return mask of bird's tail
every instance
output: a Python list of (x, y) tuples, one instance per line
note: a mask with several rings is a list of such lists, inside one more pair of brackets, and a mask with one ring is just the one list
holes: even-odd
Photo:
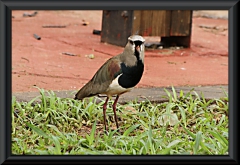
[(76, 94), (74, 99), (77, 100), (81, 100), (86, 97), (90, 97), (95, 95), (97, 94), (93, 94), (92, 91), (92, 82), (91, 81), (89, 82), (79, 90)]

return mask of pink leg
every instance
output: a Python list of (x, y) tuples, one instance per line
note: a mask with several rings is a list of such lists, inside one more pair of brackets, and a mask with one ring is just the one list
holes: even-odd
[(103, 106), (103, 111), (104, 121), (105, 131), (107, 131), (106, 122), (106, 112), (107, 104), (109, 99), (108, 96)]
[(117, 128), (118, 129), (119, 128), (118, 123), (116, 112), (116, 105), (119, 98), (119, 95), (117, 95), (117, 96), (112, 107), (113, 107), (114, 115), (115, 120)]

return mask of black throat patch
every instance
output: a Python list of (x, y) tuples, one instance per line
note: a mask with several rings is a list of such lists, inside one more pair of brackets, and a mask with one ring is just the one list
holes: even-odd
[(119, 78), (118, 81), (119, 85), (123, 87), (124, 88), (130, 88), (135, 86), (136, 85), (137, 85), (141, 78), (144, 70), (144, 65), (142, 61), (140, 60), (138, 60), (137, 63), (137, 65), (129, 67), (130, 66), (127, 66), (123, 63), (121, 63), (121, 66), (122, 74)]
[(140, 54), (139, 51), (136, 50), (136, 47), (139, 46), (139, 47), (144, 43), (141, 41), (134, 41), (135, 47), (134, 55), (137, 57), (137, 60), (140, 60), (140, 56), (139, 58)]

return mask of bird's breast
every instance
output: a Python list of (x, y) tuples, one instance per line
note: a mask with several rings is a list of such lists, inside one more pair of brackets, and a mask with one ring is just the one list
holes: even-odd
[(126, 88), (122, 87), (119, 83), (119, 78), (120, 78), (122, 74), (121, 74), (117, 76), (111, 83), (106, 91), (106, 92), (105, 94), (109, 96), (122, 94), (126, 92), (128, 92), (133, 88)]
[(144, 69), (144, 65), (141, 60), (138, 60), (137, 64), (133, 66), (127, 66), (123, 63), (121, 63), (121, 67), (122, 73), (119, 78), (118, 81), (118, 83), (121, 87), (126, 88), (131, 88), (137, 85), (141, 79)]

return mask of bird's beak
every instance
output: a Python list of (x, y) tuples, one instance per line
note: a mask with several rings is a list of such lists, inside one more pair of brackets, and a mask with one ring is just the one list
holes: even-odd
[(136, 46), (136, 49), (139, 53), (141, 51), (141, 47), (140, 46)]

